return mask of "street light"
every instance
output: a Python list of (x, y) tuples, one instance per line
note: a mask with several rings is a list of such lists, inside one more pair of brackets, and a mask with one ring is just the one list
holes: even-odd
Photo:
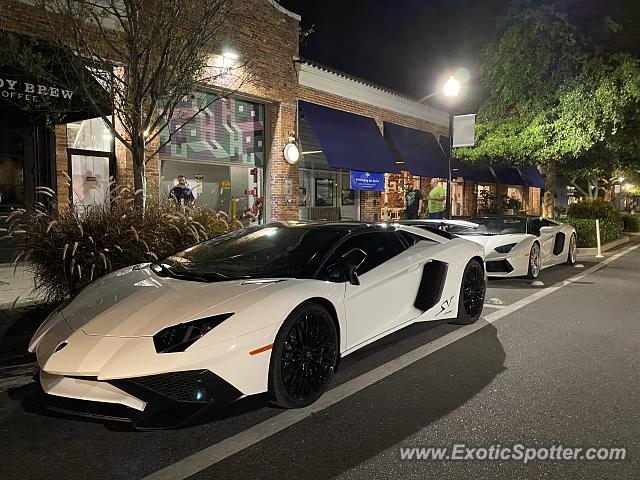
[(453, 137), (453, 105), (455, 97), (457, 97), (460, 89), (460, 84), (452, 74), (444, 85), (444, 94), (449, 100), (449, 143), (448, 166), (448, 176), (446, 198), (446, 216), (449, 220), (451, 217), (451, 193), (452, 171), (451, 165), (452, 159)]

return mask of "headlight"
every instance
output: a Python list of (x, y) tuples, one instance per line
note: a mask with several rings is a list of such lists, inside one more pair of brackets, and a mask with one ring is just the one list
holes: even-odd
[(183, 351), (207, 333), (233, 315), (233, 313), (226, 313), (188, 322), (165, 328), (156, 333), (153, 338), (155, 348), (158, 353), (182, 352)]
[(496, 251), (500, 253), (506, 253), (510, 252), (517, 243), (509, 243), (511, 244), (506, 244), (495, 248), (495, 252)]

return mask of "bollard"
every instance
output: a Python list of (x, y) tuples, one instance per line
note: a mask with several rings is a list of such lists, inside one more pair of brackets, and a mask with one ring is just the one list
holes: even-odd
[(603, 258), (603, 256), (601, 250), (601, 245), (600, 226), (599, 219), (596, 219), (596, 231), (597, 247), (597, 251), (596, 258)]

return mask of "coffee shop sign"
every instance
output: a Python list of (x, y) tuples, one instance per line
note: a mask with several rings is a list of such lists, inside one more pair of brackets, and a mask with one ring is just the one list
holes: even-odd
[(0, 78), (0, 97), (7, 99), (34, 101), (42, 97), (46, 97), (61, 98), (71, 100), (73, 96), (73, 91), (52, 86), (26, 82), (4, 78)]

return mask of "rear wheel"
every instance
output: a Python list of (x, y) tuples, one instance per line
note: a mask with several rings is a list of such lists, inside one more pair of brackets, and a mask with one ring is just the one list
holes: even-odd
[(535, 279), (539, 276), (541, 268), (541, 262), (540, 247), (538, 243), (533, 243), (530, 253), (529, 258), (529, 263), (527, 277), (529, 279)]
[(485, 274), (482, 265), (477, 260), (472, 259), (465, 268), (462, 279), (459, 297), (458, 310), (458, 317), (451, 323), (467, 325), (471, 324), (478, 320), (483, 310), (486, 288)]
[(270, 390), (275, 404), (285, 408), (299, 408), (307, 406), (316, 401), (328, 387), (337, 362), (338, 348), (338, 337), (336, 327), (332, 317), (328, 311), (320, 305), (310, 302), (306, 302), (297, 307), (286, 319), (276, 337), (272, 354), (270, 368)]
[(575, 265), (576, 261), (577, 253), (577, 242), (576, 235), (572, 234), (569, 245), (569, 248), (568, 255), (566, 263), (571, 266)]

